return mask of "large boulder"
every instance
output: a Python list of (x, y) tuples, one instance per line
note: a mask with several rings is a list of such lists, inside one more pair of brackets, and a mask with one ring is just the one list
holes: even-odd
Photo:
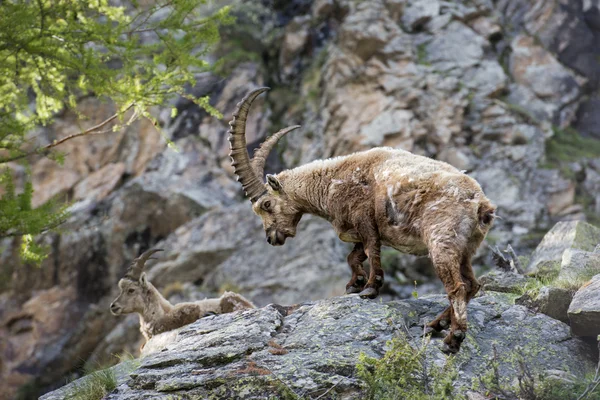
[[(171, 339), (171, 343), (158, 346), (157, 351), (142, 358), (139, 368), (129, 374), (107, 398), (120, 399), (183, 397), (252, 399), (307, 394), (329, 398), (364, 399), (366, 386), (355, 373), (360, 354), (378, 358), (387, 351), (386, 342), (396, 336), (404, 334), (416, 349), (424, 344), (420, 336), (423, 323), (432, 319), (447, 305), (446, 297), (440, 296), (383, 303), (361, 299), (357, 296), (344, 296), (287, 307), (272, 305), (259, 309), (204, 318), (182, 329)], [(502, 294), (490, 294), (473, 300), (469, 306), (470, 332), (454, 362), (459, 368), (456, 385), (462, 394), (472, 390), (472, 381), (487, 374), (489, 359), (494, 358), (494, 353), (502, 355), (498, 360), (500, 376), (516, 373), (519, 358), (536, 374), (558, 369), (580, 377), (593, 369), (594, 364), (589, 357), (590, 348), (584, 341), (571, 337), (568, 325), (541, 314), (532, 313), (524, 307), (511, 304), (510, 297)], [(438, 366), (447, 362), (439, 347), (441, 340), (434, 337), (427, 345), (425, 358)], [(47, 400), (57, 398), (51, 393), (41, 398)]]
[(544, 314), (568, 324), (569, 320), (568, 313), (569, 307), (573, 298), (573, 292), (567, 289), (549, 286), (544, 286), (536, 293), (527, 292), (515, 300), (515, 304), (519, 304), (524, 305), (531, 309)]
[(600, 273), (600, 251), (597, 250), (593, 252), (571, 249), (564, 250), (560, 270), (558, 278), (564, 285), (572, 288), (577, 289), (583, 284), (588, 281), (594, 276)]
[(578, 290), (573, 299), (568, 310), (568, 314), (571, 324), (571, 328), (573, 333), (580, 336), (591, 336), (595, 337), (600, 334), (600, 274), (595, 276), (586, 284)]
[(559, 272), (563, 258), (563, 254), (567, 249), (582, 250), (589, 252), (593, 252), (597, 244), (600, 243), (600, 229), (587, 223), (580, 221), (568, 221), (557, 223), (544, 237), (542, 241), (533, 253), (526, 272), (531, 274), (546, 273), (555, 273)]

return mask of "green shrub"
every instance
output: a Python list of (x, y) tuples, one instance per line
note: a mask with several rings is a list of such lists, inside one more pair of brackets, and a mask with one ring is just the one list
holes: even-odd
[(458, 374), (452, 358), (448, 358), (443, 367), (429, 366), (425, 353), (427, 339), (419, 349), (414, 349), (405, 337), (396, 337), (386, 344), (390, 348), (380, 360), (361, 353), (356, 369), (358, 377), (367, 384), (367, 398), (371, 400), (384, 399), (440, 400), (449, 399), (457, 399), (461, 398), (455, 391), (453, 383)]

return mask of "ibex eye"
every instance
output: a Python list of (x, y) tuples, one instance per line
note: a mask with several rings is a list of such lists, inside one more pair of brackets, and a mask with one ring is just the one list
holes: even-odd
[(128, 293), (131, 294), (135, 292), (135, 290), (131, 288), (131, 289), (128, 290)]
[(265, 201), (263, 204), (263, 208), (266, 210), (270, 209), (271, 205), (271, 202), (269, 201)]

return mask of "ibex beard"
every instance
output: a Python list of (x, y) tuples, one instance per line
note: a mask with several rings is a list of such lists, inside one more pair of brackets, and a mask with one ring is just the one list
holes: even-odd
[[(380, 247), (386, 245), (405, 253), (420, 255), (429, 255), (449, 297), (450, 306), (428, 325), (430, 330), (440, 331), (450, 326), (450, 331), (444, 340), (444, 352), (453, 353), (458, 351), (467, 331), (467, 304), (480, 288), (471, 266), (471, 259), (493, 223), (495, 209), (475, 180), (448, 164), (401, 150), (389, 148), (377, 148), (344, 156), (317, 161), (273, 175), (267, 175), (265, 184), (263, 178), (265, 159), (278, 140), (297, 126), (284, 129), (266, 139), (251, 160), (246, 148), (245, 125), (250, 106), (254, 99), (269, 88), (260, 88), (249, 93), (238, 105), (230, 125), (231, 158), (235, 173), (252, 203), (253, 211), (262, 219), (267, 242), (275, 246), (283, 245), (288, 237), (295, 237), (297, 226), (303, 214), (313, 214), (330, 221), (342, 241), (355, 244), (347, 259), (353, 275), (346, 286), (346, 293), (357, 293), (364, 298), (376, 298), (385, 278), (380, 262)], [(369, 276), (364, 272), (362, 264), (368, 258), (370, 266)]]

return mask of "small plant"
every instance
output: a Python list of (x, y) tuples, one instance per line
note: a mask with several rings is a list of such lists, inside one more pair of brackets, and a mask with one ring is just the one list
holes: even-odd
[(96, 371), (83, 378), (78, 382), (74, 382), (72, 387), (66, 397), (69, 400), (100, 400), (117, 387), (117, 380), (112, 368), (102, 370)]
[(499, 365), (499, 358), (495, 346), (493, 346), (493, 355), (489, 361), (487, 373), (476, 378), (472, 388), (477, 391), (486, 395), (486, 398), (501, 400), (507, 399), (534, 400), (600, 400), (600, 394), (597, 390), (600, 383), (600, 362), (594, 376), (587, 376), (583, 379), (578, 379), (573, 376), (567, 378), (563, 377), (550, 376), (547, 371), (538, 371), (525, 362), (522, 353), (522, 349), (518, 349), (513, 353), (515, 357), (514, 366), (516, 370), (516, 378), (514, 375), (508, 376), (500, 372)]
[(405, 336), (401, 336), (393, 339), (386, 344), (390, 348), (380, 360), (361, 353), (359, 357), (359, 362), (356, 367), (358, 377), (367, 384), (367, 398), (372, 400), (379, 399), (401, 399), (430, 400), (457, 399), (461, 398), (455, 391), (453, 384), (457, 372), (452, 359), (448, 358), (443, 367), (430, 367), (425, 352), (429, 339), (424, 339), (422, 346), (418, 349), (413, 348)]

